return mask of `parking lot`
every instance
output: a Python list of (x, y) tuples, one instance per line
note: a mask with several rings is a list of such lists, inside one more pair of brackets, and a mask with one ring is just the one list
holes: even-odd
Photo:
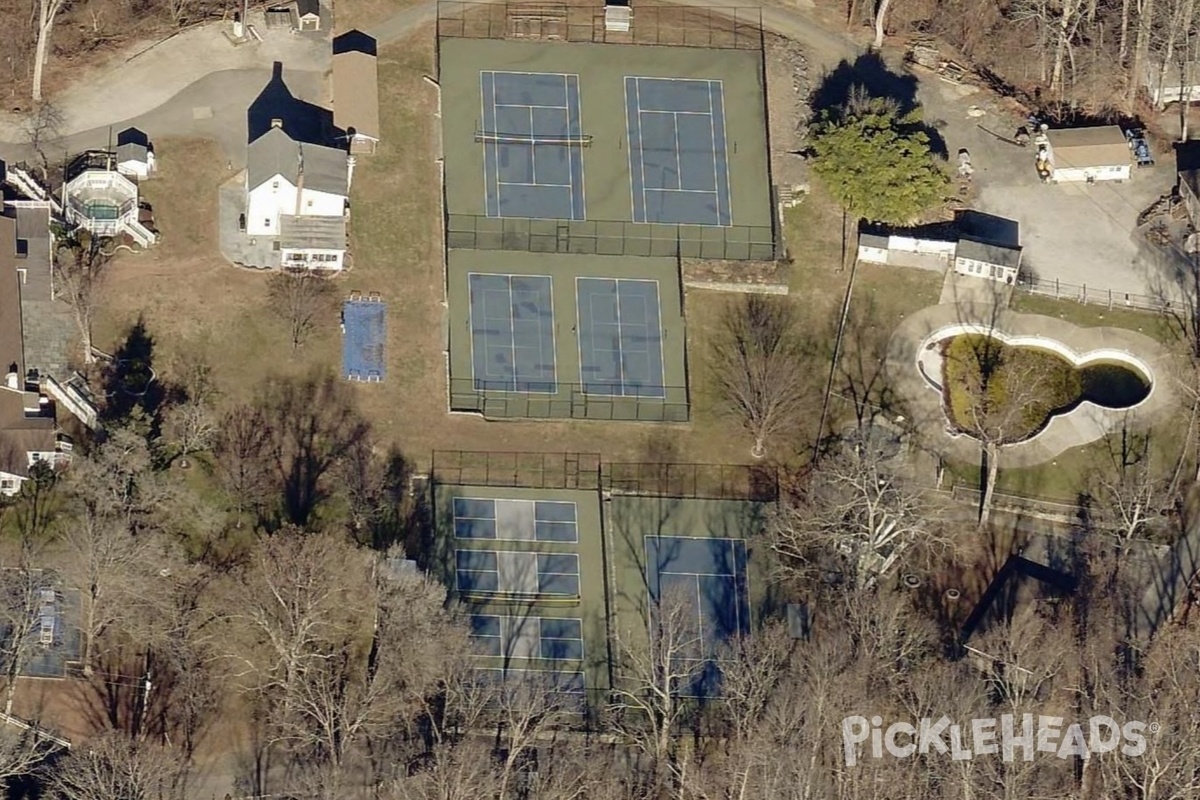
[[(1156, 152), (1157, 165), (1135, 170), (1131, 182), (1042, 185), (1034, 169), (1034, 149), (1009, 142), (1021, 121), (1013, 112), (1004, 112), (989, 94), (967, 86), (948, 83), (918, 68), (921, 84), (919, 94), (928, 121), (940, 130), (952, 162), (960, 148), (968, 149), (975, 169), (973, 208), (1019, 221), (1023, 255), (1022, 270), (1043, 280), (1058, 281), (1072, 288), (1086, 286), (1088, 293), (1134, 294), (1169, 298), (1181, 296), (1169, 259), (1146, 245), (1134, 234), (1138, 214), (1171, 188), (1175, 181), (1173, 152)], [(984, 112), (982, 116), (969, 116), (972, 105)]]

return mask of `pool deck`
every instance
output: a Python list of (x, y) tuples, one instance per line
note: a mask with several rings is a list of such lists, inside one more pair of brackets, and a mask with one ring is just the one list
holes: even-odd
[(1011, 337), (1037, 336), (1057, 341), (1082, 357), (1100, 350), (1117, 351), (1145, 364), (1151, 371), (1152, 384), (1149, 396), (1132, 409), (1105, 409), (1086, 401), (1067, 414), (1055, 416), (1041, 433), (1025, 441), (1002, 447), (1002, 465), (1009, 468), (1029, 467), (1053, 460), (1068, 449), (1093, 442), (1125, 427), (1145, 429), (1166, 421), (1178, 410), (1178, 398), (1173, 384), (1180, 368), (1177, 357), (1156, 340), (1135, 331), (1109, 327), (1083, 328), (1053, 317), (1018, 313), (985, 304), (946, 303), (924, 309), (906, 318), (893, 334), (886, 359), (886, 372), (921, 445), (942, 457), (971, 464), (980, 460), (979, 440), (950, 431), (943, 407), (941, 394), (922, 377), (917, 365), (924, 344), (938, 331), (960, 325), (979, 325)]

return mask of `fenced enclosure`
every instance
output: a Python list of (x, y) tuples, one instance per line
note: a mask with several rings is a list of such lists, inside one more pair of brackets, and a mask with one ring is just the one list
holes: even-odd
[(446, 245), (451, 249), (497, 250), (530, 252), (653, 257), (660, 256), (695, 259), (771, 261), (781, 256), (779, 244), (771, 226), (709, 226), (635, 223), (628, 221), (577, 221), (494, 217), (466, 214), (447, 214)]
[(572, 489), (597, 490), (600, 484), (600, 455), (591, 453), (536, 453), (435, 450), (432, 457), (432, 475), (435, 481), (443, 484), (498, 487), (514, 487), (540, 489)]
[(628, 30), (611, 29), (606, 25), (604, 5), (572, 3), (503, 3), (449, 2), (444, 0), (437, 5), (437, 34), (439, 38), (494, 39), (535, 39), (583, 43), (607, 43), (680, 46), (722, 49), (763, 50), (761, 8), (736, 6), (704, 8), (696, 7), (639, 5), (633, 12)]
[(768, 465), (678, 464), (646, 463), (605, 463), (602, 467), (602, 486), (605, 491), (623, 494), (700, 499), (727, 500), (747, 500), (761, 502), (776, 502), (779, 497), (779, 480), (777, 470)]
[[(1016, 284), (1016, 290), (1030, 294), (1051, 297), (1058, 300), (1069, 300), (1085, 304), (1102, 305), (1110, 309), (1117, 308), (1127, 308), (1162, 313), (1173, 311), (1172, 301), (1163, 298), (1139, 294), (1091, 288), (1087, 286), (1021, 275)], [(1181, 301), (1174, 306), (1175, 310), (1184, 307)]]
[(661, 387), (663, 397), (616, 396), (588, 393), (582, 384), (557, 383), (557, 391), (553, 394), (506, 392), (476, 388), (476, 380), (472, 378), (450, 378), (450, 410), (456, 412), (477, 413), (489, 419), (584, 419), (606, 421), (687, 422), (690, 414), (687, 387)]

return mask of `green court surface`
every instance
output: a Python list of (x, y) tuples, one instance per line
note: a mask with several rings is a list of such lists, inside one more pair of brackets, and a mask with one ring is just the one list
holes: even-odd
[[(448, 244), (451, 248), (512, 249), (566, 253), (665, 255), (727, 259), (769, 259), (775, 256), (775, 228), (768, 169), (762, 53), (758, 51), (659, 46), (442, 38), (439, 57)], [(681, 82), (680, 87), (704, 88), (705, 108), (678, 107), (662, 78)], [(515, 132), (530, 142), (489, 143), (485, 135)], [(576, 137), (586, 145), (535, 144), (543, 136)], [(709, 219), (697, 208), (714, 203), (719, 211)], [(554, 77), (571, 90), (551, 91)], [(513, 201), (501, 202), (506, 191)]]
[(670, 258), (639, 258), (451, 249), (447, 255), (451, 410), (479, 413), (490, 418), (569, 418), (642, 421), (687, 421), (689, 413), (685, 352), (685, 333), (677, 260)]

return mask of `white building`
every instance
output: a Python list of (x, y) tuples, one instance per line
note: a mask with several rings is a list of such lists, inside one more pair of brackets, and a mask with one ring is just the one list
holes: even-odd
[(282, 218), (287, 216), (331, 218), (344, 220), (346, 214), (349, 176), (348, 156), (344, 150), (298, 142), (290, 138), (276, 121), (270, 130), (249, 145), (246, 178), (246, 233), (251, 236), (280, 236), (283, 232)]
[(1050, 130), (1047, 134), (1050, 171), (1049, 178), (1051, 182), (1076, 182), (1121, 181), (1130, 179), (1132, 170), (1132, 153), (1129, 143), (1120, 127), (1111, 125), (1071, 129)]
[(993, 243), (962, 236), (957, 243), (954, 258), (954, 271), (959, 274), (985, 278), (1012, 285), (1016, 283), (1021, 261), (1021, 248)]
[(138, 187), (137, 183), (116, 170), (113, 153), (89, 152), (80, 157), (73, 166), (73, 175), (64, 188), (65, 201), (63, 205), (68, 224), (86, 229), (96, 236), (111, 237), (127, 235), (145, 248), (157, 242), (157, 234), (141, 224)]
[(137, 179), (146, 179), (156, 170), (156, 161), (154, 153), (145, 145), (131, 142), (117, 146), (115, 153), (116, 169), (122, 175)]

